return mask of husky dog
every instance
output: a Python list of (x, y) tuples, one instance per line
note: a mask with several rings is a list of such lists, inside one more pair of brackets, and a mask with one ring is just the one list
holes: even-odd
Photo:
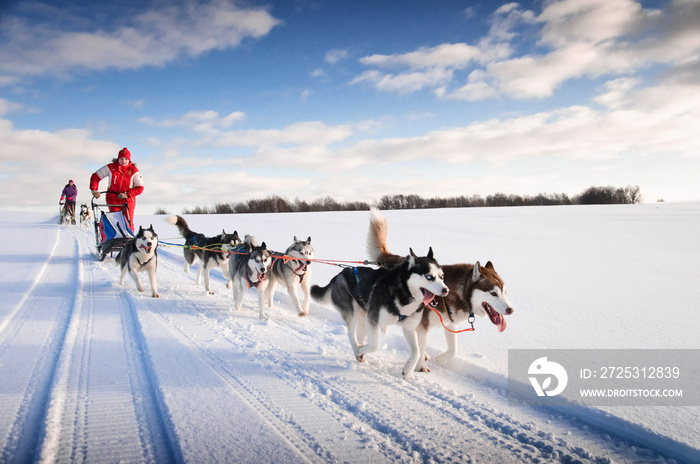
[[(440, 312), (448, 329), (456, 330), (459, 324), (467, 320), (471, 312), (476, 315), (489, 318), (501, 333), (506, 329), (506, 321), (504, 316), (512, 314), (514, 310), (506, 297), (504, 282), (490, 261), (483, 267), (478, 261), (474, 264), (442, 265), (445, 276), (445, 282), (451, 291), (447, 296), (436, 300), (435, 308)], [(386, 247), (387, 225), (386, 220), (378, 209), (371, 208), (370, 225), (367, 240), (367, 248), (371, 259), (377, 261), (381, 266), (392, 268), (406, 259), (390, 253)], [(432, 310), (425, 310), (416, 331), (421, 353), (416, 370), (423, 372), (431, 372), (424, 362), (428, 359), (425, 353), (429, 329), (441, 326), (440, 317)], [(435, 358), (440, 364), (456, 355), (457, 343), (456, 334), (445, 329), (445, 335), (448, 349)]]
[[(275, 290), (279, 282), (283, 282), (292, 301), (300, 317), (308, 315), (310, 300), (310, 274), (309, 266), (315, 255), (311, 242), (311, 237), (308, 237), (306, 241), (299, 240), (294, 235), (294, 240), (284, 253), (284, 255), (295, 259), (281, 258), (282, 254), (278, 253), (273, 253), (273, 261), (270, 276), (270, 281), (267, 287), (267, 304), (271, 309), (273, 305), (273, 299)], [(304, 295), (304, 299), (301, 305), (297, 293), (297, 285), (301, 285)]]
[(80, 219), (81, 229), (84, 224), (87, 228), (88, 227), (92, 224), (92, 214), (90, 210), (86, 204), (81, 204), (80, 211)]
[(184, 255), (185, 259), (184, 270), (189, 274), (189, 267), (195, 264), (197, 260), (201, 261), (196, 279), (195, 285), (199, 285), (203, 273), (205, 289), (210, 295), (215, 293), (211, 290), (210, 277), (211, 268), (218, 267), (227, 280), (226, 288), (231, 288), (231, 278), (229, 272), (230, 253), (242, 243), (236, 230), (233, 234), (227, 234), (224, 229), (221, 235), (213, 237), (207, 237), (203, 234), (191, 231), (185, 219), (177, 214), (166, 218), (166, 222), (177, 227), (180, 233), (185, 239)]
[(123, 286), (126, 274), (129, 273), (132, 277), (137, 286), (139, 292), (144, 292), (144, 287), (139, 277), (138, 272), (145, 271), (148, 273), (153, 297), (158, 298), (157, 282), (156, 275), (158, 256), (157, 258), (158, 237), (151, 225), (147, 230), (141, 227), (135, 237), (128, 242), (120, 251), (115, 259), (121, 269), (120, 285)]
[[(418, 257), (410, 249), (410, 254), (397, 266), (391, 269), (366, 267), (346, 268), (333, 278), (326, 287), (312, 286), (310, 295), (316, 300), (326, 304), (330, 304), (339, 310), (348, 328), (348, 336), (357, 360), (363, 363), (366, 354), (377, 350), (379, 346), (379, 330), (386, 331), (389, 325), (400, 324), (412, 353), (402, 370), (403, 379), (409, 379), (417, 363), (420, 354), (416, 330), (417, 325), (421, 322), (421, 314), (424, 306), (429, 305), (438, 296), (447, 296), (449, 291), (444, 281), (443, 271), (433, 256), (431, 247), (426, 257)], [(367, 344), (358, 346), (365, 338), (367, 334)]]
[(235, 310), (240, 310), (246, 290), (252, 287), (256, 288), (258, 293), (259, 307), (259, 316), (261, 320), (268, 320), (269, 316), (265, 313), (265, 294), (269, 281), (268, 276), (272, 263), (272, 253), (267, 249), (265, 241), (259, 246), (255, 237), (246, 235), (244, 243), (236, 249), (237, 253), (233, 259), (229, 260), (229, 274), (233, 281), (233, 290), (234, 306)]

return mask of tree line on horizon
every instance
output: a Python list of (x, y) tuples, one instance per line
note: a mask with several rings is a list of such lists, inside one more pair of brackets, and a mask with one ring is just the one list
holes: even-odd
[[(622, 188), (608, 186), (600, 187), (594, 186), (571, 198), (565, 193), (555, 194), (542, 193), (533, 196), (498, 193), (490, 195), (484, 198), (477, 194), (469, 196), (423, 198), (417, 195), (384, 195), (378, 202), (372, 204), (365, 202), (339, 202), (331, 197), (321, 198), (310, 202), (296, 198), (293, 202), (276, 195), (260, 199), (255, 199), (234, 203), (219, 203), (210, 207), (195, 206), (191, 209), (184, 208), (181, 214), (212, 214), (317, 212), (330, 211), (366, 211), (373, 205), (383, 210), (400, 209), (424, 209), (447, 208), (526, 206), (580, 205), (611, 204), (634, 204), (643, 202), (639, 186), (629, 186)], [(158, 208), (154, 214), (169, 214), (164, 208)]]

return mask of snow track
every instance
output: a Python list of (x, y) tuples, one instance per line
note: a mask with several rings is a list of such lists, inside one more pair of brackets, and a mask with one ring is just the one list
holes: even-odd
[[(166, 431), (155, 404), (138, 346), (134, 344), (133, 317), (126, 294), (115, 289), (106, 278), (95, 272), (94, 255), (77, 229), (62, 229), (54, 253), (48, 258), (44, 271), (0, 336), (0, 355), (3, 359), (1, 376), (13, 382), (3, 382), (2, 427), (2, 462), (99, 462), (114, 461), (137, 462), (173, 461), (176, 451), (168, 443)], [(22, 355), (10, 353), (12, 349), (22, 349)], [(34, 353), (28, 363), (27, 349)]]
[(60, 237), (33, 286), (4, 325), (4, 329), (0, 334), (0, 356), (4, 361), (0, 368), (0, 377), (3, 383), (3, 403), (0, 413), (0, 441), (2, 445), (1, 462), (27, 462), (34, 458), (36, 438), (44, 417), (49, 388), (53, 379), (55, 367), (65, 338), (68, 322), (75, 309), (73, 302), (76, 297), (76, 285), (79, 263), (78, 242), (67, 237)]
[(541, 410), (508, 405), (504, 392), (432, 363), (433, 374), (417, 373), (411, 381), (401, 380), (400, 372), (407, 352), (381, 349), (361, 365), (353, 359), (342, 322), (318, 315), (326, 310), (312, 306), (311, 316), (298, 319), (284, 291), (278, 293), (270, 322), (258, 321), (255, 290), (250, 290), (239, 313), (232, 310), (232, 297), (218, 271), (212, 272), (214, 289), (222, 294), (212, 296), (193, 284), (194, 275), (183, 274), (180, 253), (161, 249), (158, 276), (161, 299), (150, 298), (150, 291), (139, 294), (129, 278), (124, 288), (117, 286), (119, 271), (111, 259), (97, 262), (91, 235), (76, 228), (60, 229), (55, 244), (25, 296), (3, 317), (0, 333), (0, 462), (377, 462), (550, 462), (554, 463), (665, 462), (658, 452), (621, 439), (605, 429), (590, 427), (579, 420)]

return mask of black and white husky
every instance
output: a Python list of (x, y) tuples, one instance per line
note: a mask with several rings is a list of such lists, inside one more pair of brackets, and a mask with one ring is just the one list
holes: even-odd
[(156, 275), (158, 258), (157, 253), (158, 241), (158, 237), (151, 225), (147, 230), (141, 227), (135, 237), (125, 244), (125, 245), (120, 251), (115, 260), (119, 264), (121, 271), (120, 285), (123, 286), (126, 275), (128, 272), (135, 282), (139, 292), (144, 292), (144, 287), (139, 277), (138, 273), (144, 271), (148, 273), (150, 283), (153, 297), (158, 298), (157, 281)]
[[(311, 242), (311, 237), (308, 237), (306, 241), (299, 240), (294, 235), (294, 241), (284, 253), (285, 256), (290, 257), (295, 259), (281, 258), (279, 253), (273, 253), (273, 261), (270, 276), (270, 281), (267, 288), (267, 304), (272, 309), (274, 294), (278, 283), (284, 283), (291, 300), (300, 317), (308, 316), (310, 301), (310, 285), (311, 274), (309, 266), (315, 255)], [(304, 296), (303, 302), (300, 303), (297, 293), (297, 286), (301, 285)]]
[(187, 274), (190, 267), (199, 260), (201, 262), (196, 279), (195, 284), (199, 286), (202, 273), (204, 277), (204, 284), (206, 292), (213, 294), (210, 281), (210, 272), (212, 268), (218, 267), (227, 280), (226, 288), (231, 288), (231, 278), (229, 272), (229, 264), (230, 256), (234, 249), (240, 245), (241, 241), (237, 231), (232, 234), (227, 234), (223, 229), (221, 235), (213, 237), (207, 237), (203, 234), (191, 231), (185, 219), (178, 215), (166, 217), (166, 222), (177, 227), (180, 233), (185, 239), (184, 256), (185, 260), (184, 269)]
[[(445, 297), (448, 293), (442, 269), (433, 256), (431, 247), (426, 257), (417, 257), (412, 250), (402, 263), (392, 269), (363, 267), (347, 268), (334, 277), (326, 287), (312, 286), (311, 295), (317, 301), (334, 306), (340, 313), (348, 328), (348, 336), (357, 360), (361, 362), (365, 360), (365, 354), (378, 350), (379, 344), (379, 330), (385, 331), (387, 327), (399, 323), (412, 353), (401, 371), (404, 379), (410, 378), (418, 361), (420, 352), (416, 332), (424, 307), (431, 304), (437, 296)], [(367, 335), (367, 344), (359, 346), (363, 342)]]
[(256, 288), (258, 293), (259, 309), (259, 318), (266, 321), (269, 317), (265, 310), (265, 299), (267, 287), (269, 283), (269, 273), (272, 263), (272, 253), (267, 249), (265, 241), (259, 246), (255, 237), (246, 235), (244, 243), (236, 249), (237, 253), (233, 258), (229, 260), (229, 273), (233, 282), (233, 287), (234, 309), (240, 311), (246, 291), (250, 288)]
[(92, 224), (92, 215), (91, 211), (87, 205), (85, 204), (81, 204), (80, 213), (80, 219), (81, 229), (83, 226), (90, 227)]
[[(447, 350), (436, 357), (438, 363), (446, 362), (457, 353), (457, 337), (455, 333), (461, 323), (467, 321), (472, 314), (488, 318), (502, 333), (507, 327), (505, 316), (513, 314), (514, 310), (507, 298), (504, 281), (489, 260), (484, 267), (478, 261), (473, 264), (463, 263), (442, 266), (446, 283), (450, 290), (448, 297), (436, 299), (435, 310), (425, 311), (417, 328), (417, 332), (421, 353), (417, 367), (418, 371), (431, 372), (424, 362), (429, 358), (425, 354), (428, 332), (433, 328), (441, 327), (444, 322)], [(387, 221), (378, 209), (372, 207), (367, 241), (367, 249), (371, 260), (377, 261), (382, 267), (391, 268), (402, 263), (406, 258), (388, 252), (386, 241), (387, 233)], [(435, 311), (439, 312), (440, 316)]]

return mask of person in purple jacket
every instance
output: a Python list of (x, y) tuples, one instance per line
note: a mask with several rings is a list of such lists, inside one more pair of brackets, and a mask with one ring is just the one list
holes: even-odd
[(77, 188), (74, 184), (73, 180), (69, 180), (68, 184), (64, 188), (62, 192), (60, 200), (61, 202), (65, 199), (65, 213), (70, 215), (72, 220), (72, 224), (76, 224), (75, 217), (75, 207), (77, 195)]

